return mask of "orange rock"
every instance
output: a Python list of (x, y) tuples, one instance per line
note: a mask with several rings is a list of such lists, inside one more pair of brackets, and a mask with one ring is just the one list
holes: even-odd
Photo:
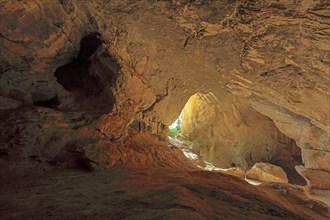
[(307, 185), (311, 190), (316, 189), (326, 190), (330, 190), (330, 173), (325, 171), (309, 169), (307, 169), (303, 166), (296, 166), (296, 169), (299, 174), (304, 177), (307, 183)]
[(276, 166), (268, 163), (264, 163), (260, 162), (261, 163), (256, 163), (246, 174), (246, 178), (258, 180), (264, 182), (273, 182), (288, 183), (288, 179), (286, 174), (281, 167)]

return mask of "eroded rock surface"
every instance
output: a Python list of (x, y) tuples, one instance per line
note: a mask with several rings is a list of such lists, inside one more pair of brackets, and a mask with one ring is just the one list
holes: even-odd
[[(326, 220), (328, 216), (327, 209), (322, 203), (306, 198), (302, 189), (290, 186), (274, 185), (256, 188), (237, 178), (218, 173), (202, 171), (176, 172), (165, 168), (159, 169), (125, 169), (117, 167), (113, 169), (96, 173), (85, 173), (73, 171), (46, 173), (36, 176), (29, 176), (23, 181), (11, 178), (12, 183), (0, 188), (1, 198), (0, 214), (4, 220), (19, 219), (94, 219), (98, 220), (107, 219), (137, 219), (142, 220), (165, 219), (220, 219), (225, 218), (234, 220), (239, 219), (305, 219)], [(1, 177), (0, 184), (5, 181)]]
[(259, 162), (260, 163), (256, 163), (246, 174), (246, 178), (258, 180), (264, 182), (271, 182), (288, 183), (288, 179), (286, 174), (281, 167), (276, 166), (272, 164)]
[(307, 182), (309, 188), (312, 189), (329, 190), (330, 185), (329, 181), (330, 177), (330, 174), (327, 172), (323, 171), (306, 169), (304, 166), (296, 166), (296, 170), (304, 177)]
[(294, 144), (292, 140), (279, 131), (271, 120), (238, 100), (224, 96), (220, 99), (216, 98), (213, 93), (207, 94), (203, 94), (197, 93), (189, 99), (181, 114), (181, 134), (192, 141), (191, 148), (197, 152), (206, 160), (219, 167), (225, 168), (239, 166), (246, 170), (250, 169), (256, 162), (262, 161), (266, 161), (270, 162), (278, 158), (282, 158), (281, 165), (286, 165), (294, 169), (294, 165), (301, 164), (297, 160), (300, 156), (299, 148)]
[[(56, 1), (50, 0), (22, 1), (0, 0), (1, 19), (0, 50), (0, 106), (2, 119), (11, 118), (1, 123), (1, 133), (4, 138), (4, 150), (0, 150), (3, 158), (13, 155), (12, 159), (22, 161), (21, 168), (28, 158), (42, 164), (48, 163), (64, 152), (63, 158), (72, 157), (71, 147), (64, 151), (67, 141), (78, 142), (81, 149), (88, 149), (89, 154), (104, 159), (105, 164), (112, 164), (109, 150), (118, 156), (115, 164), (131, 163), (137, 166), (154, 164), (154, 156), (158, 154), (155, 146), (150, 151), (138, 141), (146, 141), (159, 146), (162, 156), (167, 145), (159, 143), (167, 138), (167, 126), (175, 120), (190, 97), (195, 93), (211, 94), (220, 106), (203, 116), (222, 123), (224, 127), (207, 125), (203, 132), (206, 142), (201, 154), (216, 163), (227, 166), (233, 164), (249, 167), (259, 161), (271, 156), (283, 163), (276, 152), (295, 145), (299, 146), (305, 171), (301, 172), (308, 180), (309, 185), (315, 188), (329, 188), (327, 184), (316, 185), (320, 178), (326, 184), (329, 174), (330, 131), (329, 68), (329, 3), (323, 0), (294, 2), (286, 0), (275, 1), (271, 0), (259, 1), (246, 0), (234, 1), (157, 1), (101, 0), (89, 1), (67, 0)], [(89, 36), (97, 36), (97, 49), (79, 59), (84, 51), (82, 42)], [(110, 145), (102, 145), (100, 155), (97, 143), (91, 145), (78, 135), (82, 133), (96, 137), (91, 142), (101, 143), (103, 137)], [(137, 135), (137, 142), (129, 138), (136, 132), (151, 134), (156, 139)], [(124, 142), (133, 147), (140, 161), (132, 156), (131, 151), (121, 147)], [(171, 151), (166, 157), (181, 158), (178, 153)], [(2, 159), (1, 164), (7, 164), (6, 159)], [(171, 160), (169, 164), (178, 164)], [(8, 169), (15, 170), (16, 165)]]

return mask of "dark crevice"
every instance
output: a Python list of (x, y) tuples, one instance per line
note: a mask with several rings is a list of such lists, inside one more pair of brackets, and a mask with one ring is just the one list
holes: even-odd
[[(66, 147), (66, 151), (64, 151), (59, 154), (48, 162), (50, 165), (55, 166), (59, 168), (66, 168), (79, 170), (91, 172), (94, 171), (92, 164), (97, 164), (97, 162), (93, 161), (86, 157), (84, 153), (75, 149), (78, 147), (74, 144), (68, 144)], [(38, 157), (34, 158), (31, 159), (38, 161)]]
[(34, 105), (39, 106), (51, 108), (54, 108), (60, 104), (59, 100), (57, 95), (47, 100), (35, 101), (33, 103)]
[(303, 186), (307, 184), (305, 179), (296, 171), (295, 166), (300, 165), (302, 165), (301, 149), (297, 146), (294, 140), (290, 138), (290, 142), (288, 144), (285, 149), (284, 149), (280, 152), (273, 158), (271, 162), (275, 165), (279, 166), (284, 170), (287, 175), (288, 179), (288, 182), (292, 184), (302, 185)]
[(288, 179), (288, 181), (289, 183), (303, 186), (307, 185), (307, 183), (305, 179), (294, 169), (284, 166), (282, 166), (282, 169), (286, 172)]
[(71, 93), (75, 99), (77, 105), (84, 111), (99, 113), (107, 113), (111, 112), (115, 102), (115, 98), (111, 90), (111, 86), (113, 85), (117, 75), (117, 71), (119, 70), (119, 66), (114, 58), (105, 50), (100, 50), (102, 43), (101, 37), (97, 32), (86, 36), (82, 39), (79, 54), (74, 60), (66, 65), (59, 67), (54, 74), (57, 79), (58, 83), (62, 85), (64, 89)]
[(8, 156), (9, 154), (7, 150), (5, 149), (1, 149), (0, 147), (0, 157), (3, 156)]
[(72, 92), (78, 90), (87, 94), (91, 93), (99, 87), (98, 82), (95, 76), (91, 76), (88, 72), (91, 62), (89, 58), (98, 49), (101, 44), (101, 42), (96, 35), (84, 37), (81, 41), (81, 48), (77, 58), (68, 64), (58, 68), (55, 73), (57, 80), (67, 91)]
[(78, 160), (77, 158), (76, 164), (79, 170), (80, 168), (81, 170), (90, 172), (94, 171), (94, 169), (91, 164), (90, 160), (87, 158), (79, 158)]

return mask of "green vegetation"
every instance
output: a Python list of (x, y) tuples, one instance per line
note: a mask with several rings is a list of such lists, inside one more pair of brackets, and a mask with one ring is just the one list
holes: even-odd
[(176, 138), (179, 132), (179, 128), (177, 127), (169, 127), (169, 136), (173, 138)]
[(181, 130), (180, 128), (181, 122), (180, 116), (174, 123), (170, 125), (168, 129), (169, 129), (169, 136), (173, 138), (177, 138), (177, 137), (179, 134)]

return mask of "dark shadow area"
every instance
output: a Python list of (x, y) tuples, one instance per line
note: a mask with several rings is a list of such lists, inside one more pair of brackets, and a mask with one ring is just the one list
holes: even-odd
[[(64, 150), (51, 160), (47, 162), (49, 163), (49, 164), (58, 168), (66, 168), (78, 170), (91, 172), (95, 170), (94, 169), (91, 163), (95, 163), (96, 162), (92, 161), (86, 157), (84, 153), (76, 149), (79, 147), (74, 143), (70, 143), (66, 145)], [(38, 157), (32, 159), (38, 161)]]
[(68, 64), (58, 68), (55, 73), (57, 80), (67, 91), (72, 92), (79, 91), (87, 95), (100, 91), (100, 84), (95, 76), (91, 76), (88, 72), (91, 62), (89, 58), (99, 48), (102, 43), (96, 34), (92, 34), (94, 35), (89, 35), (85, 37), (81, 40), (81, 46), (80, 51), (77, 58)]
[(286, 172), (288, 179), (289, 183), (303, 186), (307, 185), (306, 180), (300, 175), (299, 174), (296, 170), (288, 167), (282, 166), (282, 169)]
[[(66, 65), (59, 67), (54, 74), (60, 84), (69, 92), (74, 96), (76, 103), (82, 110), (97, 113), (106, 113), (111, 112), (115, 102), (115, 98), (112, 93), (111, 88), (116, 78), (119, 66), (113, 57), (104, 51), (99, 53), (99, 49), (102, 45), (102, 41), (100, 35), (96, 33), (83, 37), (82, 37), (80, 50), (78, 56), (73, 61)], [(98, 56), (102, 56), (102, 63), (98, 62)], [(104, 68), (104, 66), (115, 66), (118, 68)], [(108, 80), (104, 80), (105, 77)]]
[[(61, 153), (52, 160), (48, 161), (50, 165), (54, 166), (60, 169), (65, 169), (65, 168), (90, 172), (94, 171), (94, 169), (91, 164), (92, 162), (86, 157), (85, 157), (83, 153), (76, 151), (66, 151)], [(36, 161), (38, 161), (38, 160), (37, 156), (36, 158), (30, 158)]]
[(303, 185), (307, 185), (306, 180), (295, 170), (295, 166), (300, 165), (302, 165), (301, 150), (296, 144), (294, 140), (292, 138), (286, 148), (279, 153), (272, 159), (271, 163), (281, 167), (286, 173), (288, 178), (288, 182), (292, 184), (300, 185), (305, 186)]
[(51, 108), (54, 108), (60, 104), (59, 100), (57, 95), (47, 100), (35, 101), (33, 103), (34, 105), (39, 106)]
[(9, 154), (7, 150), (5, 149), (1, 149), (0, 147), (0, 157), (3, 156), (8, 156)]
[(80, 159), (79, 157), (76, 161), (76, 163), (77, 167), (83, 171), (87, 171), (90, 172), (94, 171), (94, 169), (91, 164), (91, 162), (87, 159), (89, 158), (82, 157)]

